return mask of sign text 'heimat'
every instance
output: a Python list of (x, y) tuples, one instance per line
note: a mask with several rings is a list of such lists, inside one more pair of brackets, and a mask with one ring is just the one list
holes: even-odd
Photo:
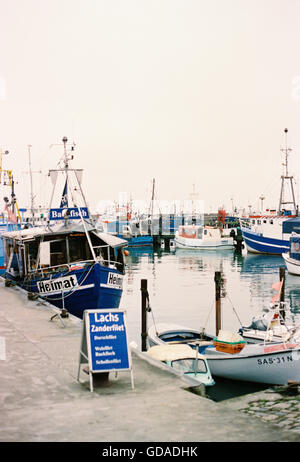
[(50, 279), (43, 281), (39, 281), (37, 282), (37, 286), (38, 290), (41, 295), (46, 294), (50, 294), (58, 292), (67, 291), (71, 290), (71, 289), (77, 285), (77, 280), (76, 275), (70, 275), (72, 276), (67, 276), (59, 278)]

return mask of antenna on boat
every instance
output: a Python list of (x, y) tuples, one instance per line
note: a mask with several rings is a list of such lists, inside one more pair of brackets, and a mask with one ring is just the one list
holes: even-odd
[[(285, 159), (282, 165), (285, 167), (283, 175), (281, 177), (281, 190), (280, 195), (279, 208), (278, 212), (281, 216), (282, 215), (284, 214), (285, 210), (284, 206), (288, 204), (293, 204), (294, 209), (292, 214), (296, 213), (297, 209), (293, 185), (293, 176), (288, 175), (288, 156), (292, 150), (292, 149), (288, 147), (287, 140), (288, 129), (286, 128), (284, 129), (285, 137), (285, 147), (280, 149), (282, 153), (283, 151), (285, 158)], [(288, 201), (285, 201), (284, 199), (285, 183), (289, 184), (290, 183), (291, 192), (292, 196), (292, 200)]]
[(29, 166), (30, 181), (31, 193), (31, 209), (33, 224), (34, 222), (34, 203), (33, 186), (32, 174), (31, 161), (31, 149), (32, 145), (28, 145), (29, 164)]

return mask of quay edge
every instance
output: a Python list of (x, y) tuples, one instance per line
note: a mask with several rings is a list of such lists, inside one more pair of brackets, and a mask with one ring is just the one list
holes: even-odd
[[(0, 331), (6, 347), (5, 360), (0, 361), (1, 376), (0, 389), (2, 416), (0, 428), (0, 442), (98, 442), (181, 442), (299, 442), (299, 434), (282, 430), (268, 422), (263, 422), (238, 410), (237, 401), (217, 403), (188, 391), (189, 386), (171, 373), (144, 360), (143, 354), (132, 352), (135, 389), (131, 389), (129, 372), (119, 373), (117, 379), (112, 377), (108, 384), (96, 385), (94, 393), (89, 392), (88, 377), (81, 383), (77, 383), (77, 373), (82, 321), (72, 316), (64, 320), (65, 328), (57, 317), (50, 322), (54, 312), (51, 306), (42, 304), (39, 300), (32, 301), (17, 287), (6, 287), (1, 279), (0, 284), (1, 307), (0, 312)], [(243, 396), (243, 406), (247, 398)], [(253, 400), (253, 394), (248, 398)]]

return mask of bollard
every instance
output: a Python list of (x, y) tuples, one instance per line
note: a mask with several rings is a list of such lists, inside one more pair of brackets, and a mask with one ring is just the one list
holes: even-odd
[(285, 269), (284, 267), (280, 267), (279, 269), (280, 281), (284, 280), (283, 281), (282, 287), (280, 293), (280, 318), (282, 323), (284, 323), (285, 317), (285, 307), (284, 303), (285, 299)]
[(142, 352), (147, 350), (147, 300), (148, 296), (147, 285), (147, 280), (142, 278), (141, 283), (141, 310), (142, 308), (141, 319), (142, 323), (141, 328)]
[(216, 273), (215, 271), (215, 279), (214, 277), (215, 285), (215, 291), (216, 311), (216, 335), (217, 337), (221, 328), (221, 291), (222, 277), (221, 272), (217, 271)]

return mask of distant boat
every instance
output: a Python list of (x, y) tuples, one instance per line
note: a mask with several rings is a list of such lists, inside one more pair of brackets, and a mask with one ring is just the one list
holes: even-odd
[(245, 226), (245, 221), (241, 220), (241, 230), (248, 252), (252, 253), (261, 254), (280, 255), (288, 252), (290, 243), (289, 240), (292, 233), (293, 232), (300, 230), (300, 219), (296, 217), (290, 219), (290, 215), (279, 216), (270, 216), (250, 217), (252, 225)]
[[(300, 221), (296, 218), (298, 214), (298, 208), (296, 204), (294, 190), (294, 181), (293, 176), (289, 175), (288, 168), (288, 155), (292, 149), (287, 147), (287, 140), (286, 145), (281, 151), (285, 154), (285, 160), (284, 164), (285, 169), (284, 173), (281, 177), (281, 188), (278, 212), (274, 211), (266, 213), (255, 214), (251, 214), (247, 217), (240, 219), (241, 229), (242, 233), (248, 252), (262, 254), (267, 254), (280, 255), (289, 251), (289, 240), (291, 233), (299, 228)], [(285, 200), (285, 190), (290, 187), (291, 200)], [(288, 130), (285, 129), (286, 138)]]
[[(29, 292), (39, 296), (60, 309), (64, 309), (77, 317), (82, 318), (84, 310), (102, 308), (118, 308), (122, 293), (123, 278), (125, 269), (123, 248), (127, 245), (127, 241), (99, 231), (91, 218), (81, 187), (80, 179), (82, 171), (69, 168), (69, 157), (67, 151), (67, 139), (64, 137), (64, 168), (50, 171), (55, 181), (52, 196), (56, 185), (57, 175), (63, 173), (70, 182), (72, 176), (75, 185), (71, 197), (78, 191), (79, 195), (73, 207), (52, 208), (50, 204), (48, 222), (43, 226), (38, 226), (27, 229), (2, 233), (5, 245), (6, 257), (6, 283), (15, 283)], [(68, 204), (66, 197), (64, 203)]]
[(186, 226), (179, 226), (178, 231), (176, 231), (174, 240), (175, 242), (176, 248), (202, 250), (230, 249), (234, 249), (234, 241), (232, 237), (222, 237), (222, 229), (208, 226), (196, 225), (188, 225)]

